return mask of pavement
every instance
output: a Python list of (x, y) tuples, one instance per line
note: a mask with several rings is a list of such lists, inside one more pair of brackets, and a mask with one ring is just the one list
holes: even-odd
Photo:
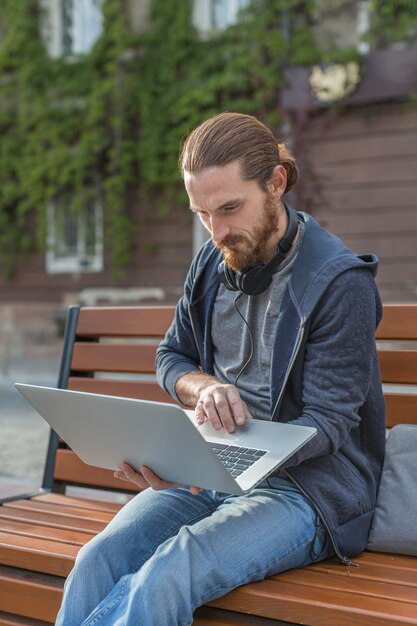
[(54, 358), (35, 358), (22, 362), (16, 361), (9, 364), (6, 375), (0, 376), (0, 498), (1, 496), (1, 480), (18, 480), (22, 479), (37, 482), (42, 479), (49, 437), (49, 427), (44, 421), (19, 393), (14, 387), (14, 382), (20, 382), (50, 386), (56, 386), (59, 360)]
[[(53, 357), (30, 357), (26, 355), (24, 359), (10, 360), (0, 376), (0, 501), (10, 495), (10, 488), (15, 490), (17, 485), (22, 493), (26, 493), (41, 485), (49, 440), (50, 428), (14, 387), (14, 383), (18, 382), (56, 387), (60, 360), (60, 355)], [(70, 485), (65, 492), (72, 497), (86, 497), (124, 504), (134, 496), (125, 493), (109, 492), (103, 494), (102, 490), (87, 489)]]

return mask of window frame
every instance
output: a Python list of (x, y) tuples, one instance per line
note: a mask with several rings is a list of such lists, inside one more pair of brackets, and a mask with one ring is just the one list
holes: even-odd
[[(40, 0), (44, 16), (42, 23), (42, 35), (49, 57), (71, 59), (88, 54), (102, 33), (103, 27), (103, 21), (102, 10), (103, 0)], [(71, 13), (70, 17), (72, 30), (69, 47), (65, 43), (64, 20), (64, 8), (66, 3), (71, 3)], [(89, 20), (88, 28), (85, 24), (86, 19)]]
[(215, 4), (218, 0), (194, 0), (193, 13), (193, 24), (200, 32), (207, 33), (225, 30), (230, 26), (237, 23), (239, 11), (249, 5), (250, 0), (220, 0), (223, 6), (223, 16), (222, 23), (215, 23)]
[(72, 201), (69, 195), (61, 195), (47, 204), (47, 241), (45, 261), (45, 269), (48, 274), (71, 273), (98, 273), (104, 270), (104, 240), (103, 217), (103, 204), (98, 196), (92, 199), (94, 211), (94, 251), (91, 255), (87, 250), (87, 222), (88, 218), (87, 213), (81, 210), (70, 212), (76, 220), (76, 252), (61, 256), (57, 251), (57, 239), (59, 235), (57, 231), (57, 210), (70, 211), (69, 205)]

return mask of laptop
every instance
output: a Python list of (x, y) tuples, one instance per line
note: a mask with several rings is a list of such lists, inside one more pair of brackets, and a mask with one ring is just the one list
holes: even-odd
[(137, 470), (143, 464), (151, 468), (160, 478), (183, 485), (191, 485), (237, 495), (241, 495), (250, 491), (317, 434), (316, 428), (252, 419), (238, 427), (234, 433), (214, 431), (208, 421), (200, 426), (196, 426), (194, 413), (172, 404), (16, 383), (16, 387), (26, 399), (86, 464), (115, 470), (125, 461)]

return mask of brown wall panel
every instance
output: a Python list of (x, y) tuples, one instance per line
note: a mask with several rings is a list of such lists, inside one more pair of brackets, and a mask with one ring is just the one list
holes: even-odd
[(306, 147), (306, 153), (301, 155), (302, 171), (308, 179), (313, 180), (315, 193), (309, 209), (323, 226), (343, 239), (348, 246), (358, 253), (373, 252), (381, 259), (377, 279), (384, 301), (417, 301), (417, 108), (412, 109), (409, 105), (389, 105), (347, 109), (336, 113), (323, 112), (314, 116), (306, 125), (303, 143)]
[(379, 128), (377, 134), (364, 137), (352, 138), (351, 136), (347, 137), (328, 139), (314, 140), (309, 147), (310, 154), (324, 164), (332, 164), (337, 160), (338, 162), (345, 163), (363, 160), (364, 156), (367, 158), (382, 159), (395, 156), (400, 160), (409, 157), (415, 159), (416, 151), (416, 138), (414, 134), (409, 132), (409, 129), (400, 132), (390, 129), (384, 132)]
[(361, 163), (357, 163), (327, 165), (325, 169), (322, 169), (320, 174), (321, 182), (327, 186), (331, 186), (335, 185), (346, 186), (364, 184), (368, 186), (375, 184), (384, 183), (388, 181), (395, 181), (396, 185), (403, 182), (411, 182), (416, 181), (417, 163), (417, 155), (412, 159), (402, 159), (400, 163), (395, 167), (395, 175), (393, 171), (393, 166), (391, 162), (377, 162), (369, 160), (366, 164)]
[(320, 142), (323, 138), (327, 140), (331, 138), (348, 138), (357, 135), (361, 138), (365, 135), (379, 134), (389, 132), (417, 131), (417, 110), (414, 104), (393, 105), (379, 105), (328, 113), (316, 116), (309, 125), (308, 136), (310, 140), (316, 139)]
[(390, 178), (387, 184), (374, 186), (363, 186), (359, 187), (353, 186), (349, 188), (330, 188), (321, 184), (320, 176), (321, 168), (318, 164), (316, 174), (318, 178), (320, 186), (320, 193), (322, 204), (317, 204), (316, 211), (326, 213), (339, 211), (348, 213), (351, 215), (361, 214), (366, 211), (377, 210), (378, 213), (384, 214), (399, 209), (415, 209), (417, 205), (417, 187), (415, 181), (398, 183)]
[[(377, 234), (378, 237), (385, 236), (391, 236), (394, 231), (403, 232), (403, 234), (413, 238), (417, 237), (416, 228), (416, 207), (410, 207), (410, 208), (393, 211), (387, 213), (380, 217), (379, 212), (375, 210), (370, 210), (357, 215), (353, 219), (349, 212), (333, 214), (327, 218), (332, 225), (332, 228), (336, 228), (339, 232), (343, 232), (345, 236), (360, 234), (362, 237), (364, 232), (369, 232), (369, 234)], [(372, 231), (370, 227), (370, 219), (374, 220), (372, 224)]]

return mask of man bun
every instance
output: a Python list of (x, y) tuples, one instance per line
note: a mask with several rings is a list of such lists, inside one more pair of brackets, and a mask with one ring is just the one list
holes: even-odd
[(287, 185), (285, 191), (285, 193), (289, 192), (295, 185), (299, 177), (299, 171), (298, 167), (294, 158), (290, 153), (287, 147), (284, 143), (279, 143), (278, 146), (280, 160), (281, 164), (285, 169), (287, 173)]

